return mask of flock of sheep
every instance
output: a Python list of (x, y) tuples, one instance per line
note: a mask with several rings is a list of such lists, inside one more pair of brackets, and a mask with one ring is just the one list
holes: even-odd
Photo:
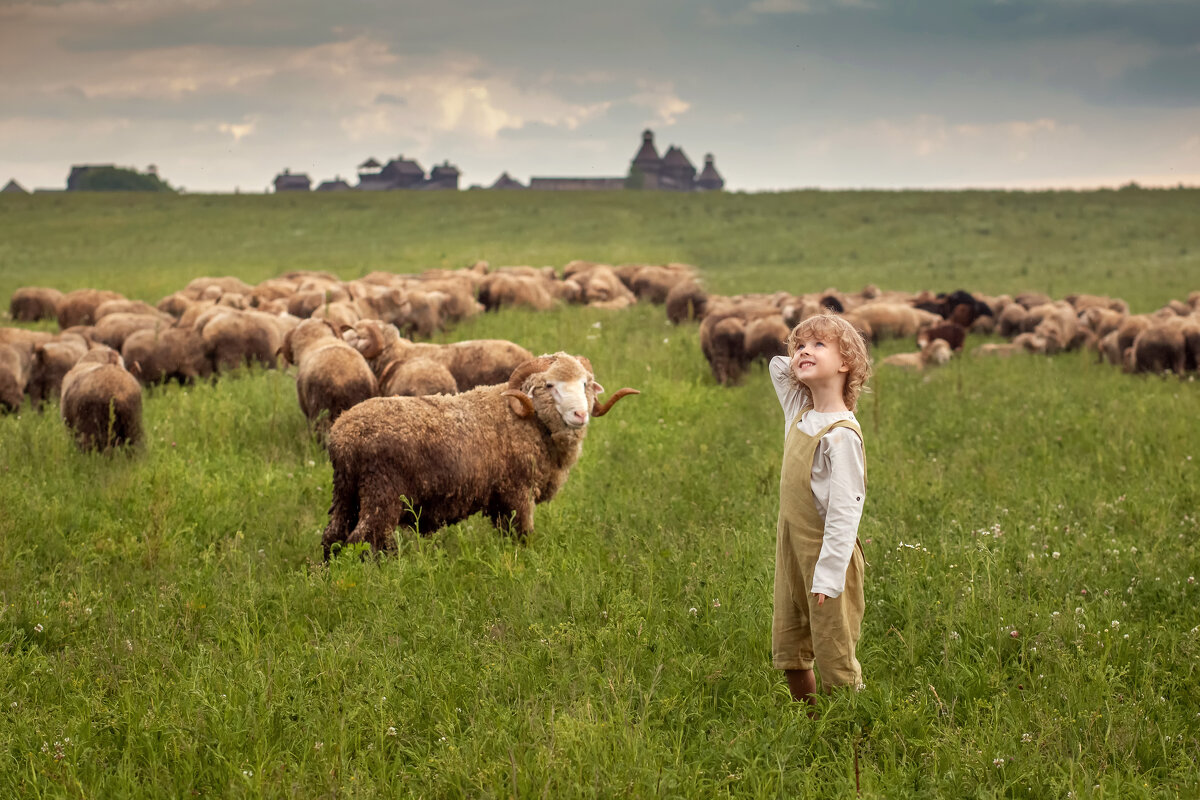
[(13, 412), (28, 397), (35, 408), (57, 397), (61, 415), (82, 449), (104, 449), (141, 440), (142, 384), (203, 379), (247, 363), (294, 365), (299, 406), (327, 447), (334, 469), (333, 503), (322, 544), (327, 558), (339, 545), (362, 542), (386, 550), (397, 524), (428, 531), (480, 512), (520, 537), (532, 530), (534, 505), (554, 497), (580, 454), (587, 423), (636, 390), (620, 389), (604, 404), (589, 359), (563, 352), (541, 357), (507, 340), (472, 340), (443, 345), (416, 341), (471, 315), (504, 307), (544, 310), (566, 302), (619, 310), (640, 301), (664, 304), (670, 322), (698, 321), (702, 351), (718, 384), (735, 385), (753, 361), (782, 354), (789, 329), (808, 316), (829, 311), (844, 315), (870, 344), (886, 338), (912, 338), (919, 350), (888, 356), (882, 363), (918, 369), (947, 362), (962, 347), (968, 332), (1004, 335), (1009, 343), (980, 345), (976, 354), (1055, 353), (1087, 347), (1130, 372), (1195, 371), (1200, 360), (1200, 291), (1149, 314), (1132, 315), (1123, 301), (1091, 295), (1072, 295), (1057, 301), (1037, 292), (993, 297), (958, 291), (945, 294), (880, 291), (754, 294), (723, 296), (706, 293), (694, 268), (683, 264), (615, 266), (574, 260), (559, 273), (553, 268), (475, 266), (410, 275), (377, 272), (346, 283), (324, 272), (296, 271), (251, 286), (234, 277), (199, 278), (152, 306), (106, 290), (84, 289), (65, 293), (39, 286), (16, 290), (9, 311), (15, 321), (57, 320), (59, 334), (0, 326), (0, 407)]
[(968, 332), (1004, 336), (1010, 342), (981, 344), (973, 352), (978, 355), (1006, 356), (1019, 352), (1049, 355), (1086, 348), (1130, 373), (1194, 373), (1200, 363), (1200, 291), (1192, 292), (1186, 302), (1175, 300), (1149, 314), (1131, 314), (1124, 300), (1088, 294), (1072, 294), (1058, 301), (1038, 292), (991, 296), (959, 290), (950, 293), (881, 291), (871, 285), (853, 294), (832, 289), (798, 296), (785, 292), (728, 296), (709, 295), (691, 278), (676, 285), (666, 298), (668, 318), (675, 323), (689, 318), (700, 319), (701, 348), (716, 381), (724, 385), (737, 384), (751, 363), (785, 353), (783, 340), (794, 325), (813, 314), (835, 312), (849, 320), (869, 344), (896, 338), (913, 339), (919, 350), (887, 356), (881, 363), (918, 370), (947, 363), (956, 352), (961, 352)]

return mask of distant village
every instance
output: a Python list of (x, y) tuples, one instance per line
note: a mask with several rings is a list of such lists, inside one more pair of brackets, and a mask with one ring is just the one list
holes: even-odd
[[(716, 169), (713, 156), (706, 155), (703, 169), (698, 175), (695, 167), (681, 148), (672, 144), (661, 157), (655, 147), (653, 131), (644, 130), (640, 147), (631, 161), (626, 175), (617, 177), (532, 177), (526, 186), (504, 171), (488, 189), (519, 190), (600, 191), (626, 189), (664, 190), (689, 192), (722, 190), (725, 182)], [(358, 166), (358, 179), (355, 186), (340, 178), (324, 181), (315, 187), (318, 191), (459, 190), (460, 171), (447, 160), (427, 173), (415, 160), (398, 156), (384, 164), (371, 157)], [(278, 192), (313, 190), (309, 175), (285, 170), (274, 178), (274, 190)]]
[[(654, 133), (648, 129), (643, 132), (641, 145), (632, 159), (625, 175), (613, 177), (531, 177), (527, 186), (504, 172), (487, 188), (501, 190), (600, 191), (632, 189), (690, 192), (723, 190), (725, 181), (718, 172), (711, 154), (706, 155), (700, 174), (682, 148), (672, 145), (660, 156), (654, 142)], [(340, 177), (324, 181), (314, 188), (320, 191), (459, 190), (460, 171), (447, 160), (427, 172), (414, 160), (398, 156), (384, 164), (371, 157), (357, 167), (357, 182), (352, 185)], [(67, 181), (66, 191), (119, 190), (173, 190), (160, 179), (153, 164), (143, 173), (109, 164), (72, 165)], [(312, 191), (312, 181), (308, 175), (286, 169), (273, 179), (274, 192)], [(14, 180), (9, 180), (0, 193), (27, 193), (26, 189)], [(470, 189), (483, 189), (482, 185), (472, 185)]]

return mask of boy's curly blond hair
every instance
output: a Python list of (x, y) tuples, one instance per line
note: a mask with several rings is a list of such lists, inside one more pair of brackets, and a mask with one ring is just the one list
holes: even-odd
[[(831, 313), (822, 313), (804, 319), (792, 329), (786, 340), (788, 361), (796, 354), (799, 343), (807, 339), (817, 339), (830, 343), (836, 343), (842, 360), (849, 368), (843, 390), (844, 402), (849, 410), (856, 411), (858, 398), (871, 374), (871, 362), (864, 339), (846, 319)], [(789, 368), (788, 375), (795, 381), (795, 375)]]

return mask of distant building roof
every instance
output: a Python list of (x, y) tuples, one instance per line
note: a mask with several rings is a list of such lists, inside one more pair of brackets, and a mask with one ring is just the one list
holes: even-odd
[(497, 179), (490, 188), (495, 189), (525, 189), (526, 187), (518, 181), (510, 177), (505, 170)]
[(0, 193), (13, 193), (28, 194), (28, 191), (23, 187), (14, 179), (10, 179), (6, 185), (0, 191)]
[(673, 145), (671, 145), (662, 160), (663, 167), (683, 167), (695, 169), (694, 167), (682, 150)]
[(358, 166), (358, 170), (377, 169), (382, 165), (372, 157), (371, 157)]
[(347, 182), (339, 177), (331, 181), (325, 181), (316, 187), (316, 191), (346, 191), (352, 188)]
[(702, 171), (696, 180), (696, 184), (701, 188), (707, 190), (721, 190), (724, 186), (724, 180), (717, 171), (714, 164), (714, 158), (712, 154), (706, 154), (705, 159), (705, 165)]
[(415, 160), (405, 159), (401, 155), (392, 160), (383, 168), (382, 172), (386, 174), (407, 175), (424, 177), (424, 170)]
[(633, 165), (644, 171), (648, 168), (652, 171), (660, 164), (662, 160), (658, 154), (653, 142), (653, 133), (650, 129), (646, 129), (643, 133), (643, 140), (641, 146), (633, 160)]
[(446, 159), (443, 164), (434, 166), (430, 174), (431, 179), (438, 179), (459, 176), (460, 172), (456, 167), (452, 165)]
[(289, 169), (285, 168), (284, 172), (277, 175), (274, 181), (275, 191), (309, 191), (311, 186), (311, 181), (308, 175), (303, 173), (292, 174)]

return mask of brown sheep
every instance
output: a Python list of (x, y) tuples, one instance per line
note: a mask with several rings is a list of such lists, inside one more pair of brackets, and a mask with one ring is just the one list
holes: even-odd
[(31, 354), (29, 348), (16, 343), (0, 343), (0, 409), (6, 412), (17, 412), (20, 408), (30, 379), (31, 367)]
[(1200, 343), (1200, 321), (1190, 317), (1175, 317), (1153, 323), (1139, 333), (1132, 345), (1133, 352), (1132, 361), (1134, 372), (1161, 372), (1172, 371), (1179, 375), (1185, 374), (1188, 369), (1189, 355), (1193, 346)]
[(98, 321), (111, 314), (120, 313), (155, 316), (169, 323), (173, 323), (176, 317), (141, 300), (132, 300), (122, 299), (120, 300), (109, 300), (97, 307), (94, 313), (94, 317)]
[(125, 339), (122, 349), (122, 356), (129, 369), (145, 384), (155, 384), (175, 379), (180, 385), (193, 383), (197, 378), (208, 378), (212, 373), (212, 363), (205, 357), (203, 341), (200, 333), (191, 328), (181, 327), (171, 327), (160, 330), (142, 329), (131, 334)]
[(66, 293), (56, 306), (56, 315), (59, 326), (62, 330), (79, 325), (91, 325), (95, 323), (95, 311), (103, 303), (110, 300), (123, 300), (124, 296), (112, 291), (92, 289), (80, 289)]
[(458, 394), (457, 382), (454, 377), (444, 365), (430, 358), (417, 357), (402, 361), (396, 360), (386, 367), (379, 378), (379, 396), (419, 396), (439, 394), (448, 395)]
[(81, 335), (69, 333), (64, 333), (52, 341), (36, 345), (31, 353), (31, 367), (28, 390), (33, 407), (40, 412), (43, 402), (51, 398), (59, 399), (63, 378), (90, 348), (90, 342)]
[(381, 378), (392, 364), (418, 358), (426, 358), (442, 364), (454, 378), (459, 392), (464, 392), (479, 386), (503, 383), (517, 366), (534, 357), (528, 350), (510, 341), (494, 339), (465, 341), (448, 344), (416, 343), (402, 337), (396, 327), (377, 321), (365, 320), (356, 324), (352, 330), (344, 333), (344, 338), (358, 349), (371, 364), (376, 375)]
[(941, 339), (946, 341), (954, 351), (962, 351), (968, 330), (961, 325), (953, 322), (949, 322), (922, 329), (918, 334), (916, 340), (918, 347), (923, 348), (931, 341), (935, 339)]
[(632, 278), (628, 285), (639, 300), (646, 300), (657, 305), (664, 305), (672, 288), (682, 281), (690, 279), (695, 272), (690, 266), (679, 264), (672, 264), (664, 266), (652, 265), (638, 267), (633, 273)]
[(778, 314), (755, 319), (746, 324), (743, 342), (744, 356), (748, 363), (759, 359), (768, 363), (773, 356), (787, 354), (786, 339), (790, 332), (790, 328)]
[(1119, 327), (1126, 315), (1120, 311), (1092, 306), (1081, 310), (1078, 316), (1081, 325), (1085, 326), (1098, 336), (1102, 338)]
[(303, 320), (284, 337), (281, 350), (286, 361), (297, 366), (297, 393), (300, 407), (312, 427), (320, 433), (325, 433), (343, 412), (359, 403), (377, 394), (377, 384), (375, 376), (361, 353), (342, 339), (337, 329), (325, 320)]
[(724, 309), (709, 312), (701, 322), (699, 331), (702, 352), (708, 362), (714, 378), (721, 385), (726, 386), (737, 385), (744, 373), (748, 363), (745, 352), (745, 322), (733, 309)]
[(486, 276), (479, 284), (478, 298), (487, 311), (494, 311), (504, 307), (527, 308), (538, 311), (550, 310), (555, 304), (555, 297), (550, 290), (550, 282), (541, 278), (498, 271)]
[(57, 304), (63, 298), (63, 293), (57, 289), (46, 287), (23, 287), (15, 290), (10, 300), (10, 315), (13, 320), (27, 322), (37, 321), (43, 319), (55, 319), (57, 315)]
[(1019, 293), (1012, 298), (1014, 302), (1021, 305), (1027, 309), (1027, 310), (1037, 306), (1050, 304), (1053, 300), (1047, 295), (1041, 292), (1027, 291)]
[(999, 335), (1006, 338), (1011, 338), (1022, 332), (1022, 328), (1028, 313), (1027, 309), (1021, 304), (1014, 302), (1005, 306), (999, 315), (997, 325)]
[(275, 316), (255, 311), (241, 311), (217, 307), (217, 313), (207, 320), (200, 331), (205, 355), (213, 366), (214, 371), (221, 372), (240, 366), (256, 362), (268, 368), (276, 367), (276, 356), (282, 347), (284, 335), (300, 321), (290, 316)]
[(674, 324), (679, 324), (687, 320), (700, 320), (706, 315), (708, 296), (695, 279), (686, 279), (675, 284), (668, 293), (665, 301), (668, 320)]
[(195, 299), (214, 289), (217, 289), (217, 297), (228, 292), (243, 294), (248, 294), (255, 288), (234, 276), (225, 276), (221, 277), (198, 277), (189, 282), (181, 292)]
[(865, 321), (871, 328), (873, 344), (887, 338), (907, 338), (914, 337), (922, 327), (942, 323), (942, 318), (937, 314), (897, 303), (874, 301), (860, 305), (852, 310), (856, 318)]
[(118, 312), (109, 314), (97, 320), (90, 337), (93, 341), (111, 348), (120, 351), (126, 338), (135, 331), (146, 329), (153, 330), (163, 330), (171, 326), (170, 322), (164, 321), (163, 316), (157, 313), (153, 315)]
[(952, 356), (952, 351), (949, 342), (940, 338), (934, 338), (926, 343), (919, 352), (893, 354), (883, 359), (882, 363), (922, 372), (928, 366), (939, 366), (949, 362)]
[(89, 350), (63, 378), (60, 406), (62, 419), (73, 432), (78, 446), (82, 450), (106, 450), (113, 446), (136, 445), (142, 440), (142, 393), (140, 384), (125, 368), (120, 355), (106, 346)]
[(1123, 300), (1103, 296), (1087, 294), (1070, 294), (1064, 298), (1078, 313), (1091, 309), (1113, 311), (1123, 315), (1129, 312), (1128, 304)]
[(586, 359), (561, 353), (529, 360), (514, 370), (506, 384), (487, 386), (454, 396), (373, 398), (344, 413), (330, 431), (326, 444), (334, 470), (330, 518), (321, 543), (327, 560), (337, 544), (366, 542), (375, 552), (393, 548), (392, 533), (399, 524), (426, 533), (483, 511), (498, 529), (508, 526), (522, 540), (534, 529), (533, 506), (552, 499), (563, 486), (582, 449), (590, 416), (603, 416), (618, 399), (636, 391), (622, 388), (603, 406), (595, 398), (602, 392)]

